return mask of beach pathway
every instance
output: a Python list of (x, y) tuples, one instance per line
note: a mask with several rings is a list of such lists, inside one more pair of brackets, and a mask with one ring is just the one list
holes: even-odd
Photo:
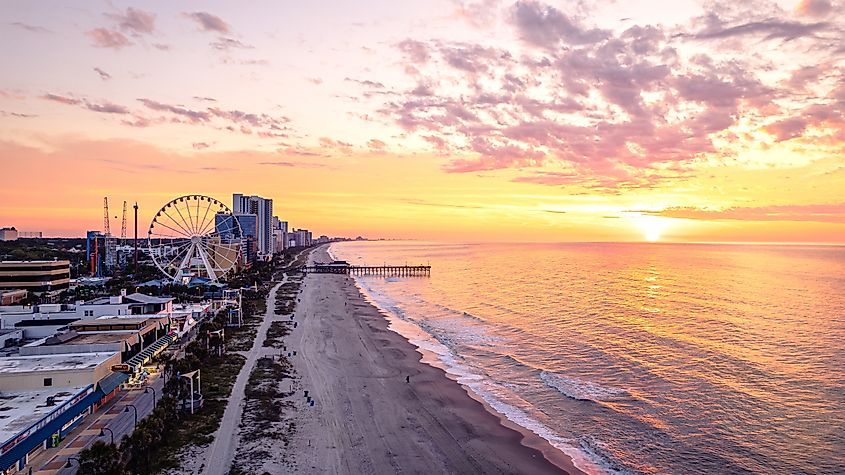
[(251, 349), (245, 355), (247, 360), (239, 373), (232, 391), (219, 428), (215, 435), (214, 441), (208, 454), (203, 472), (204, 475), (223, 475), (228, 473), (239, 441), (237, 431), (240, 422), (244, 404), (245, 390), (250, 375), (258, 358), (262, 352), (262, 343), (265, 338), (275, 311), (275, 303), (276, 293), (280, 286), (286, 283), (289, 275), (285, 274), (281, 282), (271, 289), (267, 298), (266, 313), (257, 333)]

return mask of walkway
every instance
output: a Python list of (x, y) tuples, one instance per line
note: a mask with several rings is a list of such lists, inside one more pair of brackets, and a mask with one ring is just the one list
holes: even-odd
[(156, 376), (150, 385), (156, 392), (145, 393), (143, 389), (119, 391), (115, 398), (98, 411), (88, 417), (65, 438), (57, 448), (50, 449), (40, 454), (28, 464), (23, 473), (27, 473), (31, 467), (34, 473), (41, 475), (67, 475), (76, 474), (79, 465), (73, 461), (71, 467), (64, 467), (69, 457), (78, 457), (79, 452), (99, 440), (110, 443), (111, 439), (109, 432), (105, 430), (105, 437), (99, 437), (100, 429), (104, 427), (113, 431), (115, 443), (119, 444), (123, 436), (130, 434), (134, 429), (134, 412), (130, 407), (129, 412), (124, 412), (130, 403), (137, 408), (139, 422), (153, 410), (153, 397), (155, 393), (157, 400), (161, 397), (163, 389), (163, 378)]
[(275, 312), (275, 303), (276, 293), (280, 286), (286, 283), (289, 275), (285, 274), (281, 282), (271, 289), (267, 298), (266, 313), (257, 333), (251, 349), (245, 355), (247, 360), (239, 373), (230, 395), (222, 420), (207, 458), (203, 473), (207, 475), (224, 475), (228, 473), (238, 444), (237, 430), (240, 422), (244, 404), (245, 390), (251, 372), (258, 358), (262, 354), (263, 343)]

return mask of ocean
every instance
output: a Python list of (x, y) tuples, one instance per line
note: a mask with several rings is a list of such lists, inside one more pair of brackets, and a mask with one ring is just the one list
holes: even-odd
[(430, 278), (356, 277), (363, 294), (388, 315), (392, 326), (425, 352), (425, 361), (443, 369), (512, 421), (540, 435), (590, 473), (633, 474), (744, 474), (845, 474), (845, 247), (814, 246), (600, 243), (554, 244), (451, 244), (384, 241), (331, 244), (331, 255), (358, 265), (431, 264)]

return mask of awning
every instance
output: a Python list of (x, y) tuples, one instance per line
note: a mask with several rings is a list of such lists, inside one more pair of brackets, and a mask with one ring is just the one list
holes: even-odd
[(118, 372), (114, 372), (101, 380), (98, 384), (98, 389), (105, 395), (111, 394), (111, 392), (129, 379), (129, 375), (125, 373)]

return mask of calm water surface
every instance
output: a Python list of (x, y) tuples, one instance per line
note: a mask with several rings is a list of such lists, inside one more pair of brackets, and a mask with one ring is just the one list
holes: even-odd
[(332, 244), (331, 254), (354, 264), (432, 264), (431, 278), (358, 278), (359, 285), (372, 300), (394, 318), (394, 327), (432, 355), (431, 359), (515, 422), (543, 436), (588, 471), (596, 473), (845, 473), (845, 247), (828, 247), (638, 244), (478, 245), (393, 242)]

